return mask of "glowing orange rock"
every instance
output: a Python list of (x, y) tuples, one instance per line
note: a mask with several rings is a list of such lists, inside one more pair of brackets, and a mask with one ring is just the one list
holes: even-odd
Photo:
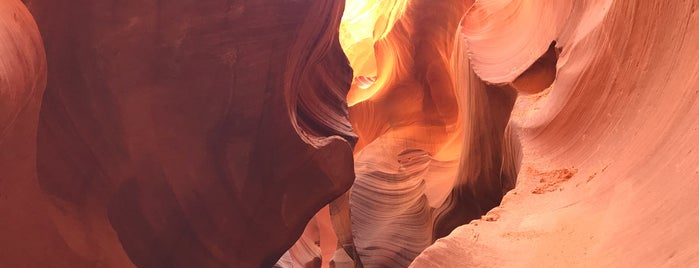
[(0, 267), (329, 267), (376, 267), (572, 266), (611, 267), (623, 266), (682, 267), (697, 263), (699, 213), (696, 204), (699, 157), (699, 32), (698, 1), (622, 0), (547, 1), (543, 0), (362, 0), (342, 1), (206, 1), (2, 0), (0, 6)]
[[(511, 187), (517, 170), (502, 172), (502, 155), (505, 129), (514, 100), (514, 91), (510, 88), (488, 88), (478, 79), (455, 77), (452, 51), (458, 24), (466, 7), (463, 1), (415, 1), (388, 1), (389, 6), (379, 6), (365, 1), (370, 9), (359, 13), (374, 24), (362, 25), (352, 12), (345, 12), (344, 32), (352, 32), (351, 25), (361, 25), (354, 37), (366, 32), (366, 28), (375, 25), (373, 36), (355, 39), (356, 45), (343, 44), (353, 66), (357, 77), (349, 94), (350, 118), (359, 137), (355, 153), (355, 172), (357, 177), (349, 197), (353, 239), (362, 265), (398, 267), (408, 265), (416, 255), (436, 238), (447, 234), (454, 228), (480, 216), (498, 204), (505, 190)], [(376, 64), (376, 79), (367, 79), (374, 73), (366, 71), (366, 65), (358, 55), (367, 51), (368, 47), (374, 47), (371, 52)], [(360, 43), (369, 38), (373, 38), (373, 45)]]

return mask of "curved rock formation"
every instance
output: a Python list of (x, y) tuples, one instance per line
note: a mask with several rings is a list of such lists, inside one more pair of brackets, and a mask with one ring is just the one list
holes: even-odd
[[(16, 1), (2, 2), (2, 62), (28, 69), (0, 69), (9, 76), (10, 90), (3, 89), (2, 128), (11, 137), (26, 135), (17, 148), (2, 147), (4, 152), (19, 154), (2, 163), (26, 163), (26, 173), (12, 173), (12, 180), (4, 179), (11, 197), (26, 191), (28, 200), (3, 198), (0, 202), (3, 208), (19, 208), (23, 211), (2, 220), (2, 227), (25, 235), (40, 230), (25, 241), (11, 235), (12, 244), (2, 242), (2, 254), (17, 254), (0, 258), (0, 266), (47, 266), (48, 262), (60, 267), (248, 267), (271, 266), (301, 234), (307, 221), (323, 206), (348, 190), (353, 180), (351, 146), (354, 139), (347, 117), (345, 98), (351, 79), (351, 70), (337, 40), (343, 4), (338, 1), (80, 1), (26, 1), (36, 19), (46, 46), (48, 62), (48, 86), (40, 104), (43, 63), (41, 44), (29, 14)], [(38, 211), (36, 216), (24, 215), (29, 210)], [(4, 124), (17, 117), (19, 124)], [(42, 111), (37, 121), (36, 114), (39, 103)], [(6, 118), (5, 107), (12, 107)]]
[(0, 267), (402, 267), (617, 266), (684, 267), (699, 262), (698, 234), (699, 214), (695, 205), (699, 175), (699, 1), (561, 0), (346, 0), (297, 0), (119, 1), (97, 0), (1, 0), (0, 11)]
[(697, 1), (613, 1), (498, 1), (478, 1), (464, 18), (464, 34), (471, 52), (472, 65), (481, 78), (492, 83), (511, 83), (541, 55), (552, 40), (560, 51), (554, 84), (537, 95), (519, 96), (511, 123), (520, 136), (523, 148), (523, 162), (516, 189), (507, 195), (501, 206), (480, 219), (459, 228), (424, 251), (413, 263), (412, 267), (499, 267), (503, 266), (592, 267), (667, 267), (684, 266), (698, 262), (699, 251), (693, 244), (699, 237), (694, 230), (699, 222), (699, 214), (693, 201), (699, 189), (694, 183), (699, 176), (699, 105), (699, 62), (699, 18), (696, 13)]
[[(509, 87), (486, 86), (479, 78), (468, 76), (469, 67), (465, 66), (466, 77), (459, 76), (454, 70), (452, 59), (454, 34), (466, 6), (463, 1), (412, 1), (390, 1), (394, 6), (380, 10), (390, 14), (371, 13), (376, 4), (370, 1), (366, 2), (370, 9), (355, 14), (351, 8), (346, 14), (345, 21), (361, 26), (353, 36), (350, 25), (343, 24), (346, 39), (343, 45), (355, 70), (355, 82), (349, 93), (350, 117), (359, 139), (355, 152), (355, 166), (356, 180), (349, 197), (352, 222), (353, 241), (362, 264), (369, 267), (404, 267), (436, 238), (444, 236), (458, 226), (478, 217), (498, 205), (505, 191), (511, 188), (516, 168), (503, 172), (503, 154), (505, 129), (514, 100), (514, 90)], [(366, 38), (358, 38), (370, 25), (361, 25), (353, 15), (375, 21), (374, 44), (370, 56), (375, 58), (376, 72), (369, 71), (364, 57), (357, 56), (367, 51)], [(382, 18), (390, 18), (388, 26), (384, 26)], [(376, 73), (376, 78), (365, 78)]]
[(328, 207), (324, 207), (309, 221), (304, 232), (297, 242), (278, 260), (274, 267), (328, 267), (336, 251), (336, 246), (338, 242), (333, 230)]
[(46, 203), (36, 184), (36, 135), (40, 104), (46, 81), (47, 67), (43, 44), (35, 22), (26, 7), (18, 0), (0, 1), (0, 212), (0, 238), (0, 266), (13, 267), (25, 267), (30, 259), (38, 266), (47, 266), (53, 263), (42, 258), (48, 254), (62, 255), (63, 259), (55, 261), (55, 265), (65, 265), (75, 260), (68, 250), (58, 247), (52, 247), (60, 242), (60, 237), (52, 230), (53, 225), (43, 209)]

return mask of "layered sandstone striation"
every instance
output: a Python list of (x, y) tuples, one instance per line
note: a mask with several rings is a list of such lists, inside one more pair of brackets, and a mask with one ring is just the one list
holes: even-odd
[(0, 0), (0, 267), (590, 267), (684, 267), (699, 262), (697, 196), (699, 172), (699, 1), (623, 0), (401, 0), (211, 1)]
[(463, 26), (472, 65), (479, 77), (491, 83), (512, 83), (517, 87), (518, 76), (526, 75), (527, 66), (536, 66), (552, 41), (559, 54), (552, 87), (525, 92), (542, 92), (532, 95), (519, 94), (510, 124), (520, 136), (523, 156), (516, 189), (508, 193), (501, 205), (482, 218), (460, 227), (427, 249), (412, 263), (413, 267), (673, 267), (696, 264), (699, 260), (699, 249), (694, 245), (699, 236), (695, 230), (699, 223), (699, 212), (694, 204), (699, 188), (694, 182), (699, 178), (699, 106), (695, 103), (699, 98), (699, 19), (696, 1), (516, 1), (501, 1), (478, 1), (465, 15)]

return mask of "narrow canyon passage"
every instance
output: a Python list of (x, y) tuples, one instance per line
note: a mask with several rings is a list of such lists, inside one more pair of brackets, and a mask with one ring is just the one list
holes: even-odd
[[(569, 203), (587, 189), (599, 187), (594, 179), (603, 175), (615, 161), (593, 160), (614, 157), (613, 149), (627, 146), (643, 148), (642, 143), (653, 139), (638, 140), (638, 145), (626, 145), (622, 142), (629, 133), (618, 132), (617, 143), (599, 140), (605, 129), (619, 129), (608, 122), (616, 109), (619, 116), (633, 104), (618, 99), (614, 102), (607, 100), (611, 91), (627, 87), (598, 72), (611, 68), (609, 61), (644, 61), (648, 69), (664, 65), (645, 59), (645, 54), (623, 53), (613, 56), (603, 54), (627, 49), (628, 44), (616, 44), (606, 38), (617, 31), (628, 35), (616, 16), (642, 20), (652, 15), (627, 13), (644, 8), (636, 3), (620, 1), (565, 1), (554, 4), (543, 1), (439, 1), (347, 1), (340, 33), (341, 43), (354, 71), (354, 81), (348, 95), (350, 121), (359, 139), (355, 149), (355, 181), (350, 191), (337, 202), (347, 204), (334, 216), (346, 223), (334, 226), (339, 237), (346, 236), (329, 263), (342, 267), (406, 267), (420, 254), (413, 267), (474, 267), (540, 265), (624, 266), (623, 258), (615, 257), (600, 260), (586, 256), (601, 230), (591, 220), (558, 224), (559, 215), (537, 218), (542, 208)], [(588, 201), (579, 197), (565, 210), (595, 210), (599, 213), (616, 209), (594, 199), (595, 195), (587, 194)], [(685, 52), (696, 55), (698, 47), (682, 37), (697, 35), (679, 20), (677, 38), (663, 41), (692, 47)], [(697, 87), (697, 63), (686, 63), (692, 67), (682, 88)], [(654, 140), (696, 134), (696, 127), (685, 133), (669, 133)], [(638, 76), (630, 76), (639, 66), (614, 72), (635, 81)], [(576, 242), (585, 235), (561, 235), (562, 230), (590, 234), (588, 241)], [(639, 35), (636, 40), (663, 44), (651, 36)], [(634, 163), (641, 155), (630, 155), (618, 165)], [(640, 216), (632, 212), (624, 212), (620, 220)], [(519, 184), (501, 207), (502, 196)], [(595, 120), (601, 110), (608, 110), (603, 121)], [(693, 3), (687, 22), (695, 22)], [(511, 222), (500, 216), (509, 212), (515, 215)], [(696, 179), (699, 174), (689, 168), (688, 177)], [(678, 100), (687, 107), (692, 106), (692, 100)], [(682, 10), (684, 6), (667, 6), (668, 10)], [(527, 255), (533, 244), (537, 249), (532, 257)], [(690, 250), (686, 257), (696, 258), (696, 250)], [(656, 51), (649, 44), (639, 51)], [(685, 159), (696, 164), (696, 154)], [(481, 234), (493, 241), (478, 241)], [(650, 87), (633, 81), (633, 87)], [(629, 253), (640, 249), (627, 245)], [(650, 23), (643, 27), (661, 27)], [(695, 120), (695, 113), (685, 120)], [(432, 246), (434, 240), (447, 236)]]
[(699, 1), (625, 0), (439, 0), (206, 0), (0, 0), (0, 267), (690, 267), (699, 264), (699, 209), (697, 205), (699, 160)]

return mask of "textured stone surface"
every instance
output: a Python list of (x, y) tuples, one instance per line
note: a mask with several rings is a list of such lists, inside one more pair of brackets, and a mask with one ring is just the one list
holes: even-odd
[[(376, 61), (375, 78), (367, 79), (372, 64), (364, 61), (360, 54), (366, 50), (365, 39), (360, 38), (366, 29), (349, 28), (356, 19), (347, 17), (341, 26), (344, 47), (355, 70), (356, 79), (349, 93), (350, 117), (359, 139), (355, 152), (355, 166), (356, 180), (349, 197), (353, 241), (363, 265), (369, 267), (404, 267), (435, 239), (446, 235), (460, 225), (477, 218), (499, 204), (504, 192), (512, 187), (517, 168), (503, 172), (503, 150), (510, 148), (505, 146), (505, 130), (516, 95), (511, 87), (489, 86), (474, 75), (468, 65), (454, 60), (457, 55), (466, 54), (460, 47), (455, 51), (455, 42), (461, 44), (462, 40), (455, 38), (461, 18), (469, 3), (462, 1), (411, 1), (364, 2), (370, 11), (345, 14), (376, 20), (374, 35), (368, 37), (374, 43), (372, 54)], [(360, 23), (354, 23), (361, 28), (367, 26)]]
[(406, 267), (686, 267), (699, 262), (697, 197), (699, 173), (699, 30), (698, 1), (547, 0), (350, 0), (344, 1), (292, 0), (145, 0), (0, 0), (0, 267)]
[[(8, 217), (2, 221), (3, 226), (17, 226), (22, 233), (48, 232), (47, 238), (28, 239), (9, 244), (3, 242), (4, 252), (33, 251), (37, 258), (1, 258), (0, 266), (45, 266), (44, 262), (66, 267), (242, 267), (271, 266), (301, 234), (307, 221), (323, 206), (347, 190), (353, 181), (351, 146), (354, 139), (347, 117), (345, 99), (352, 73), (340, 47), (337, 33), (343, 6), (341, 1), (55, 1), (27, 0), (45, 42), (48, 65), (48, 80), (38, 120), (36, 112), (20, 123), (33, 125), (33, 131), (26, 130), (28, 148), (3, 148), (3, 152), (36, 154), (36, 171), (11, 177), (18, 185), (8, 188), (19, 193), (31, 188), (39, 212), (35, 218)], [(33, 97), (33, 106), (39, 105), (37, 89), (21, 84), (11, 89)], [(29, 206), (8, 198), (0, 202), (3, 206), (29, 210)], [(19, 135), (19, 126), (9, 125), (9, 133)], [(4, 12), (1, 20), (12, 19), (13, 14)], [(26, 220), (42, 222), (26, 227)], [(24, 10), (21, 19), (30, 17)]]
[(9, 267), (26, 267), (31, 259), (36, 266), (47, 266), (53, 263), (42, 258), (49, 254), (63, 257), (55, 260), (55, 265), (66, 265), (70, 263), (79, 263), (75, 255), (64, 247), (60, 247), (61, 240), (54, 230), (54, 226), (45, 212), (46, 201), (36, 185), (36, 134), (38, 117), (42, 94), (46, 83), (46, 59), (42, 42), (38, 29), (28, 10), (19, 0), (0, 0), (0, 238), (0, 266)]
[[(560, 53), (552, 86), (535, 95), (521, 95), (515, 105), (511, 126), (521, 137), (523, 157), (517, 187), (507, 195), (501, 205), (482, 218), (460, 227), (424, 251), (413, 263), (412, 267), (674, 267), (695, 265), (699, 259), (699, 250), (696, 246), (699, 215), (695, 202), (699, 188), (695, 183), (699, 176), (699, 107), (696, 102), (699, 97), (699, 18), (696, 11), (698, 1), (554, 1), (507, 1), (479, 1), (465, 16), (464, 34), (471, 46), (473, 65), (481, 69), (481, 77), (487, 81), (500, 82), (499, 77), (517, 78), (520, 64), (527, 66), (539, 55), (527, 56), (530, 51), (543, 52), (554, 39)], [(495, 74), (511, 64), (513, 73)]]

